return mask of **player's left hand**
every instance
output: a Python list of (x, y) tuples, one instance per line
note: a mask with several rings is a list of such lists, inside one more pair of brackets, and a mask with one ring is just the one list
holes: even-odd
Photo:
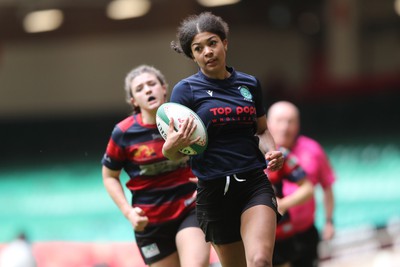
[(268, 162), (267, 168), (268, 170), (275, 171), (281, 169), (283, 165), (284, 159), (284, 157), (281, 151), (270, 151), (265, 154), (265, 158)]

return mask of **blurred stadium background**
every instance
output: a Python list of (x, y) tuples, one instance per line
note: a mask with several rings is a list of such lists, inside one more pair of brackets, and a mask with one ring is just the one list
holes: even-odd
[[(108, 197), (102, 185), (100, 160), (114, 124), (127, 115), (131, 109), (124, 103), (123, 78), (131, 68), (144, 63), (156, 66), (164, 72), (171, 87), (180, 79), (197, 71), (194, 64), (171, 50), (168, 45), (175, 37), (175, 30), (181, 20), (188, 15), (207, 10), (223, 17), (231, 27), (228, 62), (237, 69), (257, 76), (263, 85), (266, 108), (276, 100), (286, 99), (294, 102), (301, 110), (302, 132), (319, 140), (328, 153), (338, 178), (334, 188), (336, 199), (335, 222), (337, 233), (335, 240), (320, 245), (323, 267), (344, 266), (400, 266), (400, 99), (400, 0), (348, 0), (302, 1), (287, 0), (255, 1), (243, 0), (231, 5), (208, 7), (202, 1), (150, 0), (145, 15), (135, 18), (118, 19), (106, 11), (109, 5), (118, 0), (44, 0), (26, 1), (0, 0), (0, 133), (1, 147), (0, 176), (0, 249), (23, 230), (33, 243), (40, 266), (92, 266), (103, 263), (113, 266), (141, 266), (129, 225)], [(51, 31), (35, 32), (28, 14), (32, 12), (57, 8), (58, 28)], [(318, 205), (317, 218), (318, 227), (323, 226), (322, 205)], [(317, 189), (317, 200), (321, 204), (321, 194)]]

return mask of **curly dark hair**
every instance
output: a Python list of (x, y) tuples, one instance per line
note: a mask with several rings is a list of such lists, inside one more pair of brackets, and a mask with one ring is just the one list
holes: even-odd
[(178, 40), (171, 42), (171, 48), (178, 53), (183, 54), (189, 58), (193, 60), (193, 55), (191, 49), (191, 44), (196, 34), (204, 32), (208, 32), (216, 34), (223, 40), (227, 39), (229, 31), (228, 24), (220, 17), (215, 15), (210, 12), (203, 12), (198, 15), (192, 15), (183, 20), (178, 28), (176, 36)]

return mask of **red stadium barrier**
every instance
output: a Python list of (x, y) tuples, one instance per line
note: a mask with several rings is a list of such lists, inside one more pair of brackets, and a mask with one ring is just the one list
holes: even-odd
[[(34, 255), (37, 261), (37, 267), (91, 267), (96, 266), (119, 267), (146, 267), (141, 257), (138, 248), (134, 242), (105, 243), (61, 242), (53, 241), (51, 242), (36, 242), (32, 245)], [(218, 258), (214, 250), (212, 248), (210, 259), (210, 264), (218, 262)], [(1, 244), (0, 247), (0, 254), (5, 245), (5, 244)]]

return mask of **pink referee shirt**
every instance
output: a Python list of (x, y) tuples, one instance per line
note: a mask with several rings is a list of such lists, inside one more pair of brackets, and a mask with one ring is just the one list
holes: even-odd
[[(292, 148), (290, 153), (293, 153), (299, 161), (299, 165), (303, 168), (306, 173), (308, 178), (314, 185), (314, 186), (318, 184), (324, 188), (330, 187), (335, 182), (335, 175), (331, 166), (328, 158), (320, 144), (316, 141), (308, 137), (300, 135), (297, 139), (294, 146)], [(314, 197), (302, 205), (300, 205), (289, 209), (290, 217), (296, 231), (301, 232), (306, 230), (314, 224), (315, 210), (315, 200)], [(283, 193), (285, 196), (293, 193), (299, 186), (284, 179)]]

